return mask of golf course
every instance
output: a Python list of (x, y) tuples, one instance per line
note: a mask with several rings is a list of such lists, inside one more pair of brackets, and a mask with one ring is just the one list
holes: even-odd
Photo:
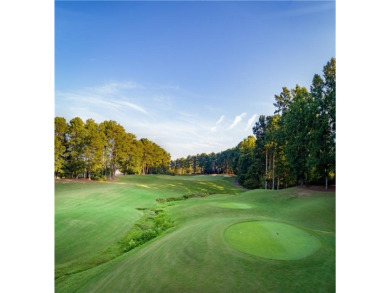
[(115, 179), (100, 182), (80, 179), (55, 181), (55, 292), (62, 292), (335, 292), (335, 191), (319, 191), (309, 187), (295, 187), (278, 190), (255, 189), (246, 191), (235, 184), (235, 177), (223, 175), (122, 175)]

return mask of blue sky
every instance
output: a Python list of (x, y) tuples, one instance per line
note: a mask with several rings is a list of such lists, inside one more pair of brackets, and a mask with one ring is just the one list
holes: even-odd
[(162, 146), (175, 158), (202, 153), (218, 152), (235, 146), (244, 138), (252, 134), (252, 128), (260, 114), (273, 115), (274, 95), (280, 93), (284, 85), (292, 89), (296, 84), (309, 87), (314, 73), (322, 74), (322, 68), (331, 57), (335, 57), (335, 2), (280, 2), (85, 2), (55, 2), (55, 115), (70, 119), (76, 117), (84, 119), (92, 118), (98, 122), (105, 120), (115, 120), (138, 138), (146, 137)]

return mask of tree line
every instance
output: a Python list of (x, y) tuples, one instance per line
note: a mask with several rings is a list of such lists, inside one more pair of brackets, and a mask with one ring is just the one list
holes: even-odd
[(153, 142), (145, 138), (138, 140), (134, 134), (126, 132), (124, 128), (115, 121), (105, 121), (99, 124), (89, 118), (85, 123), (78, 116), (67, 123), (63, 117), (55, 117), (55, 177), (100, 179), (106, 177), (114, 177), (117, 169), (126, 174), (169, 174), (173, 175), (192, 174), (235, 174), (240, 184), (249, 188), (279, 189), (301, 184), (324, 184), (327, 189), (329, 184), (335, 182), (336, 116), (335, 116), (336, 102), (336, 61), (333, 57), (323, 68), (323, 77), (315, 73), (309, 90), (298, 85), (293, 90), (283, 86), (281, 94), (275, 95), (275, 112), (272, 116), (261, 115), (253, 128), (253, 135), (247, 137), (235, 147), (218, 153), (204, 153), (171, 160), (168, 152)]
[(125, 174), (139, 174), (168, 173), (171, 158), (169, 153), (157, 144), (145, 138), (138, 140), (134, 134), (126, 132), (123, 126), (112, 120), (103, 122), (98, 124), (93, 119), (89, 119), (84, 123), (82, 119), (78, 117), (71, 119), (68, 124), (65, 118), (61, 117), (55, 117), (55, 178), (85, 178), (98, 180), (115, 176), (116, 171), (118, 170)]
[(279, 189), (301, 184), (324, 184), (327, 190), (329, 183), (335, 183), (336, 121), (336, 61), (333, 57), (323, 68), (323, 77), (315, 73), (309, 90), (298, 85), (293, 90), (283, 86), (281, 94), (275, 95), (275, 114), (270, 116), (261, 115), (253, 128), (253, 136), (247, 137), (234, 148), (219, 153), (203, 154), (174, 160), (170, 162), (171, 173), (178, 174), (201, 173), (201, 174), (224, 173), (236, 174), (240, 184), (249, 188)]

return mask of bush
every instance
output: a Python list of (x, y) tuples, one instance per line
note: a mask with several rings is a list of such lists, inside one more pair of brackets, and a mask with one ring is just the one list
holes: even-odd
[(138, 246), (137, 242), (133, 239), (132, 238), (129, 242), (127, 247), (125, 248), (128, 248), (124, 250), (127, 251), (128, 251)]
[(129, 234), (120, 242), (123, 247), (123, 251), (126, 252), (131, 250), (139, 246), (156, 237), (164, 231), (173, 226), (173, 222), (166, 213), (163, 212), (163, 210), (156, 210), (156, 215), (153, 217), (145, 217), (139, 220), (133, 227)]
[(244, 183), (246, 180), (244, 179), (247, 177), (243, 174), (239, 174), (237, 178), (237, 180), (240, 185), (244, 185)]
[(157, 229), (161, 229), (163, 231), (171, 227), (173, 227), (173, 223), (166, 213), (160, 212), (154, 218), (154, 222), (155, 226)]
[(259, 188), (259, 185), (257, 181), (253, 179), (248, 179), (244, 181), (243, 186), (249, 189), (254, 189)]
[(91, 178), (92, 180), (101, 181), (106, 181), (106, 176), (98, 174), (99, 175), (93, 174), (92, 173)]

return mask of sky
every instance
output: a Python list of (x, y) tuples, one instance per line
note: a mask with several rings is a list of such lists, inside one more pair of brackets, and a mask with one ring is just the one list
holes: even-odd
[(97, 1), (79, 2), (55, 1), (55, 115), (69, 120), (77, 116), (85, 120), (91, 118), (98, 122), (114, 120), (139, 139), (145, 137), (155, 142), (168, 151), (173, 159), (204, 153), (218, 152), (234, 147), (247, 136), (252, 135), (252, 128), (260, 115), (272, 115), (274, 111), (274, 96), (280, 93), (283, 87), (294, 88), (296, 84), (309, 88), (314, 74), (322, 74), (323, 67), (335, 54), (335, 2), (284, 1), (232, 2), (105, 2)]

